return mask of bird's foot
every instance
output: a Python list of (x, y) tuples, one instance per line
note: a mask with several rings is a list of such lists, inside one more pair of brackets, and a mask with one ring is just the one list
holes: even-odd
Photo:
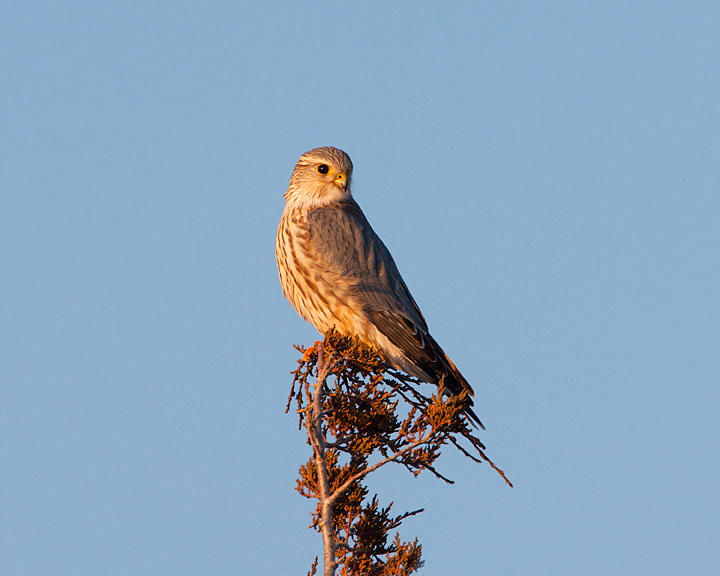
[(303, 362), (308, 362), (314, 354), (317, 354), (318, 350), (323, 346), (324, 342), (322, 341), (316, 341), (311, 347), (307, 348), (303, 354), (302, 359)]

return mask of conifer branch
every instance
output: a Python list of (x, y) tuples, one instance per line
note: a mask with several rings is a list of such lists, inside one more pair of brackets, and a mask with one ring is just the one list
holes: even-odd
[[(417, 380), (400, 372), (388, 369), (376, 352), (331, 331), (324, 340), (307, 349), (295, 346), (303, 354), (298, 363), (286, 409), (296, 399), (300, 428), (305, 428), (314, 455), (300, 470), (297, 488), (301, 495), (318, 500), (311, 525), (323, 536), (324, 576), (334, 576), (339, 569), (341, 576), (406, 576), (420, 568), (422, 546), (417, 542), (402, 542), (398, 534), (390, 541), (390, 533), (406, 519), (422, 511), (406, 512), (395, 517), (390, 516), (391, 504), (385, 508), (380, 507), (376, 496), (367, 502), (368, 489), (361, 482), (371, 473), (391, 462), (397, 462), (416, 475), (426, 470), (445, 482), (453, 483), (435, 468), (443, 444), (451, 443), (475, 463), (487, 462), (512, 486), (503, 473), (485, 454), (485, 447), (475, 435), (464, 414), (465, 396), (461, 395), (444, 398), (441, 390), (431, 397), (421, 394)], [(315, 576), (319, 562), (317, 557), (308, 576)], [(469, 450), (460, 442), (461, 438), (473, 447)]]

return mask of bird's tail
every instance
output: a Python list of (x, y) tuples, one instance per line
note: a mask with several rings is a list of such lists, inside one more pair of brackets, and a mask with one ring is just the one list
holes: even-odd
[(478, 426), (484, 430), (486, 429), (483, 423), (479, 419), (473, 409), (469, 405), (463, 410), (468, 417), (471, 423)]
[(484, 430), (485, 427), (472, 408), (475, 404), (470, 396), (474, 396), (474, 391), (455, 364), (439, 346), (433, 339), (433, 341), (445, 362), (445, 373), (440, 375), (440, 380), (438, 385), (444, 388), (454, 395), (460, 394), (465, 390), (467, 393), (464, 411), (469, 420)]

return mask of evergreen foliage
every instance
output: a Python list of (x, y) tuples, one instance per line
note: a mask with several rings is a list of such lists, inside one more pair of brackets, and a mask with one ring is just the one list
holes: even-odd
[[(300, 469), (296, 490), (304, 496), (318, 500), (310, 525), (323, 534), (324, 546), (324, 575), (361, 576), (405, 576), (417, 571), (423, 564), (421, 557), (422, 548), (418, 541), (402, 542), (397, 532), (391, 540), (391, 534), (405, 519), (422, 511), (417, 510), (393, 516), (390, 512), (393, 503), (381, 508), (376, 494), (368, 501), (369, 491), (362, 481), (369, 473), (390, 462), (401, 464), (416, 476), (426, 469), (444, 482), (453, 483), (436, 469), (436, 462), (445, 444), (452, 444), (475, 463), (487, 462), (512, 486), (503, 473), (485, 456), (484, 447), (463, 413), (465, 404), (465, 394), (443, 398), (442, 387), (432, 396), (424, 395), (417, 380), (387, 366), (376, 352), (349, 338), (330, 331), (324, 340), (307, 349), (296, 347), (303, 355), (295, 372), (287, 409), (296, 400), (300, 429), (305, 429), (314, 454)], [(317, 574), (317, 557), (308, 576)]]

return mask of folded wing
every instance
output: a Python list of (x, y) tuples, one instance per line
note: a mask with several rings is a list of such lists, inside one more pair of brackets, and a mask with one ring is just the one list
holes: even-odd
[(351, 200), (308, 211), (309, 239), (315, 256), (323, 259), (321, 265), (339, 276), (352, 287), (352, 293), (361, 302), (362, 310), (371, 323), (393, 344), (400, 349), (409, 362), (414, 365), (436, 385), (442, 383), (449, 392), (456, 394), (466, 390), (473, 395), (472, 388), (430, 334), (425, 320), (402, 278), (390, 253), (370, 225), (358, 205)]

